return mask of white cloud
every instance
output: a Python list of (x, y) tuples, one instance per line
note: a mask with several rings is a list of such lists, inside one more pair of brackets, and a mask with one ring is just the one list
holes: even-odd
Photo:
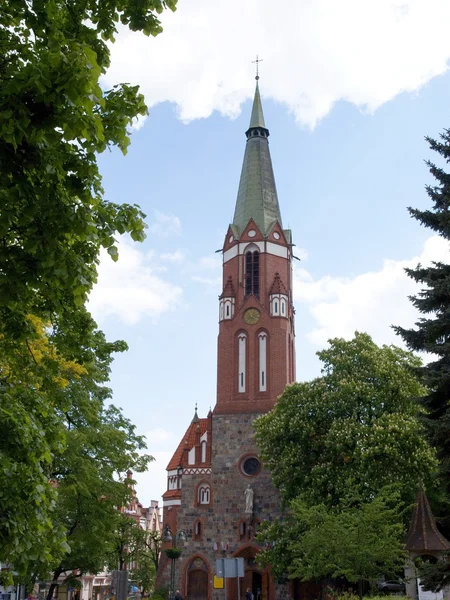
[(115, 264), (105, 251), (101, 252), (98, 281), (89, 298), (89, 308), (97, 322), (102, 322), (108, 317), (115, 316), (128, 325), (133, 325), (146, 317), (158, 317), (178, 304), (182, 295), (182, 289), (162, 278), (160, 274), (161, 270), (159, 266), (154, 264), (153, 253), (145, 253), (138, 249), (138, 245), (122, 238), (119, 243), (119, 260)]
[(112, 49), (112, 65), (105, 78), (107, 86), (122, 81), (140, 84), (149, 106), (168, 100), (177, 104), (180, 117), (184, 121), (208, 117), (215, 109), (232, 118), (239, 113), (241, 103), (252, 95), (254, 67), (251, 63), (257, 51), (264, 59), (260, 71), (263, 94), (288, 105), (299, 123), (312, 126), (329, 112), (334, 103), (340, 100), (348, 100), (364, 110), (372, 111), (401, 92), (417, 90), (433, 77), (446, 71), (450, 52), (448, 41), (448, 24), (450, 20), (450, 2), (443, 0), (291, 0), (276, 4), (269, 0), (180, 0), (176, 13), (165, 12), (162, 16), (164, 32), (154, 39), (122, 29)]
[(368, 332), (377, 343), (394, 343), (400, 346), (401, 340), (391, 328), (392, 324), (408, 327), (413, 326), (420, 316), (407, 297), (417, 293), (420, 287), (403, 272), (406, 267), (415, 267), (419, 262), (423, 265), (428, 265), (432, 261), (450, 262), (450, 252), (449, 243), (439, 236), (432, 236), (426, 242), (420, 255), (409, 260), (395, 261), (386, 259), (379, 271), (367, 272), (352, 278), (344, 278), (325, 276), (315, 281), (305, 269), (296, 269), (294, 275), (294, 292), (298, 313), (302, 310), (299, 304), (304, 304), (308, 306), (315, 325), (307, 336), (310, 342), (319, 347), (324, 347), (328, 339), (335, 337), (351, 338), (356, 330)]
[(185, 256), (183, 252), (179, 250), (177, 250), (172, 253), (164, 253), (159, 256), (161, 260), (173, 263), (181, 263), (185, 261)]
[(165, 214), (158, 210), (154, 210), (154, 221), (149, 225), (148, 230), (151, 234), (161, 237), (177, 236), (181, 234), (181, 222), (178, 217), (170, 214)]

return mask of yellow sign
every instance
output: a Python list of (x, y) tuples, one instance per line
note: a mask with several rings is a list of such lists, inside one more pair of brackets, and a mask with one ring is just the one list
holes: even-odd
[(213, 585), (214, 589), (223, 589), (224, 587), (224, 579), (222, 578), (220, 578), (214, 575)]

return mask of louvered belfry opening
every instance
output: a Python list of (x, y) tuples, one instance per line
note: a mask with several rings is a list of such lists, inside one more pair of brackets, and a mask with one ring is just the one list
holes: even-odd
[(246, 296), (252, 294), (259, 298), (259, 251), (248, 251), (246, 254), (246, 290), (245, 292)]

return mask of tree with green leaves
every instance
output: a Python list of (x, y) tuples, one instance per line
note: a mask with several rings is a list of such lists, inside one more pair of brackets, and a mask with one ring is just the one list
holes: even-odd
[(157, 15), (165, 8), (175, 9), (176, 0), (110, 0), (11, 0), (3, 6), (0, 15), (0, 196), (0, 320), (11, 334), (19, 336), (27, 332), (26, 314), (30, 313), (54, 321), (61, 313), (75, 311), (84, 304), (95, 282), (100, 249), (105, 247), (113, 259), (117, 259), (116, 234), (129, 233), (134, 240), (143, 240), (144, 234), (143, 215), (137, 205), (118, 205), (105, 200), (96, 155), (115, 145), (125, 153), (130, 140), (127, 129), (136, 117), (148, 112), (137, 86), (122, 84), (108, 90), (101, 89), (99, 81), (111, 63), (109, 45), (118, 32), (119, 23), (147, 35), (157, 35), (162, 29)]
[[(58, 412), (64, 432), (64, 446), (48, 463), (44, 471), (43, 494), (48, 488), (53, 491), (51, 519), (53, 531), (46, 531), (27, 546), (27, 551), (14, 556), (14, 568), (19, 574), (19, 579), (27, 583), (46, 578), (51, 570), (51, 581), (56, 581), (60, 575), (67, 572), (92, 573), (102, 570), (116, 541), (116, 535), (122, 516), (118, 508), (129, 504), (132, 493), (126, 473), (130, 469), (136, 472), (143, 472), (152, 458), (142, 452), (146, 447), (144, 438), (136, 433), (135, 426), (115, 407), (106, 403), (112, 392), (105, 385), (108, 379), (112, 352), (124, 349), (123, 342), (112, 344), (107, 342), (100, 331), (90, 343), (90, 359), (86, 353), (82, 369), (78, 366), (77, 377), (72, 376), (70, 371), (65, 373), (66, 379), (61, 383), (58, 371), (55, 376), (62, 387), (60, 398), (53, 393), (54, 410)], [(41, 338), (32, 348), (37, 361), (40, 355), (55, 354), (51, 342), (42, 331)], [(52, 597), (53, 591), (51, 587), (48, 598)], [(58, 543), (61, 547), (55, 552)]]
[(362, 503), (350, 493), (339, 505), (331, 508), (323, 504), (309, 505), (299, 499), (293, 500), (290, 505), (291, 510), (285, 522), (264, 524), (259, 535), (264, 539), (276, 539), (276, 543), (272, 548), (263, 550), (259, 557), (260, 562), (272, 564), (272, 570), (277, 577), (287, 573), (292, 577), (297, 577), (303, 580), (336, 578), (345, 578), (348, 582), (358, 584), (360, 597), (362, 596), (363, 582), (373, 583), (385, 576), (394, 576), (404, 565), (406, 556), (402, 539), (404, 532), (398, 492), (386, 486), (372, 501)]
[(148, 595), (153, 590), (156, 578), (156, 572), (153, 559), (144, 551), (139, 554), (135, 566), (130, 571), (130, 580), (136, 583), (142, 595)]
[(414, 501), (418, 480), (429, 481), (436, 465), (434, 454), (424, 437), (418, 418), (419, 409), (414, 399), (425, 392), (412, 371), (420, 365), (420, 359), (408, 352), (394, 346), (377, 347), (368, 334), (357, 333), (352, 340), (332, 339), (329, 348), (317, 353), (323, 363), (322, 376), (310, 382), (296, 383), (287, 387), (273, 410), (256, 421), (256, 438), (265, 463), (271, 470), (274, 483), (281, 491), (286, 501), (300, 496), (309, 503), (323, 503), (332, 507), (351, 490), (363, 500), (371, 500), (384, 485), (395, 483), (400, 486), (402, 497), (406, 502)]
[[(144, 239), (144, 216), (137, 205), (112, 203), (105, 199), (96, 155), (116, 145), (125, 154), (129, 141), (129, 128), (135, 118), (148, 112), (137, 87), (123, 84), (104, 90), (98, 83), (110, 64), (109, 44), (113, 43), (120, 24), (152, 36), (162, 31), (158, 16), (166, 7), (174, 11), (177, 0), (108, 0), (9, 0), (0, 11), (0, 407), (0, 562), (12, 562), (21, 576), (27, 571), (27, 560), (38, 555), (43, 564), (63, 557), (67, 550), (64, 531), (54, 517), (60, 486), (51, 487), (48, 477), (56, 458), (70, 445), (67, 434), (70, 427), (65, 417), (69, 413), (88, 421), (94, 408), (87, 399), (78, 405), (77, 384), (101, 387), (90, 369), (110, 362), (111, 353), (125, 349), (124, 343), (107, 344), (86, 309), (86, 299), (96, 281), (100, 250), (105, 247), (113, 260), (118, 260), (115, 235), (127, 233), (135, 240)], [(109, 391), (96, 390), (107, 399)], [(48, 349), (37, 348), (48, 343)]]
[[(450, 537), (450, 318), (450, 264), (442, 262), (435, 262), (427, 267), (421, 265), (406, 270), (409, 276), (423, 288), (416, 296), (411, 297), (412, 303), (424, 316), (417, 321), (415, 329), (395, 328), (405, 341), (411, 350), (430, 353), (432, 359), (418, 370), (421, 380), (426, 387), (425, 393), (421, 395), (421, 402), (425, 410), (422, 418), (429, 440), (436, 450), (439, 461), (441, 480), (446, 493), (436, 505), (445, 534)], [(410, 215), (428, 228), (450, 242), (450, 173), (444, 169), (450, 162), (450, 130), (446, 129), (438, 140), (426, 138), (432, 150), (437, 153), (442, 163), (442, 167), (427, 160), (428, 168), (436, 181), (436, 185), (427, 185), (426, 190), (432, 202), (432, 208), (421, 210), (408, 208)], [(435, 589), (440, 576), (443, 586), (450, 577), (450, 565), (447, 563), (447, 574), (440, 564), (433, 570), (432, 566), (424, 574), (425, 584), (430, 583)]]
[[(419, 407), (415, 399), (425, 391), (412, 371), (420, 365), (420, 360), (412, 354), (394, 346), (378, 347), (367, 334), (357, 333), (352, 340), (332, 339), (329, 348), (317, 353), (323, 363), (322, 376), (310, 382), (298, 383), (288, 386), (271, 412), (258, 418), (256, 422), (256, 437), (264, 462), (270, 468), (274, 485), (280, 489), (285, 507), (289, 516), (286, 521), (263, 527), (260, 539), (267, 542), (276, 541), (275, 549), (269, 552), (267, 558), (273, 567), (284, 556), (285, 564), (297, 564), (290, 569), (291, 576), (318, 577), (349, 573), (347, 559), (355, 537), (338, 540), (333, 557), (323, 558), (324, 547), (313, 544), (313, 519), (329, 515), (316, 532), (324, 538), (328, 526), (337, 531), (353, 518), (355, 527), (359, 519), (372, 519), (375, 506), (381, 509), (392, 529), (379, 528), (380, 540), (377, 572), (389, 571), (396, 561), (387, 551), (384, 564), (381, 559), (386, 538), (392, 533), (397, 559), (401, 559), (399, 539), (409, 517), (400, 509), (414, 502), (418, 481), (430, 482), (436, 468), (434, 453), (424, 437), (419, 418)], [(354, 548), (353, 556), (362, 553), (354, 566), (369, 563), (369, 537)], [(299, 560), (303, 552), (299, 526), (309, 544), (309, 557)], [(358, 567), (351, 576), (359, 579), (373, 578), (371, 574)], [(385, 486), (393, 486), (395, 491), (388, 498)], [(380, 523), (373, 520), (369, 530), (373, 533)], [(332, 558), (335, 562), (335, 568), (328, 567)]]

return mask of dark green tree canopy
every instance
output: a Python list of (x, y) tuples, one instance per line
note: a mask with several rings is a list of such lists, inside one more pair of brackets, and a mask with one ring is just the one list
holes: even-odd
[[(80, 545), (82, 526), (86, 536), (90, 525), (72, 519), (78, 509), (88, 519), (91, 513), (70, 502), (87, 502), (89, 487), (97, 499), (90, 508), (101, 513), (116, 495), (110, 472), (132, 467), (137, 471), (141, 460), (137, 454), (143, 443), (119, 411), (105, 405), (111, 394), (106, 385), (113, 353), (127, 348), (123, 342), (108, 343), (86, 309), (86, 299), (96, 281), (100, 249), (105, 247), (113, 260), (118, 260), (115, 235), (127, 233), (135, 240), (144, 240), (144, 215), (134, 203), (118, 205), (108, 201), (104, 196), (96, 155), (114, 146), (125, 152), (129, 143), (129, 128), (135, 118), (148, 112), (137, 87), (121, 83), (108, 91), (100, 86), (100, 77), (109, 67), (111, 45), (120, 25), (152, 36), (162, 32), (158, 16), (165, 8), (175, 10), (175, 0), (8, 0), (0, 9), (0, 506), (0, 562), (11, 562), (21, 578), (60, 566), (70, 547), (73, 565), (82, 563)], [(105, 463), (96, 473), (98, 480), (93, 480), (92, 464), (99, 464)], [(98, 503), (102, 494), (110, 500)]]
[(127, 128), (137, 116), (147, 112), (143, 97), (135, 87), (124, 84), (103, 91), (98, 80), (109, 66), (110, 54), (107, 43), (113, 41), (119, 23), (155, 36), (162, 30), (157, 15), (166, 7), (175, 10), (176, 0), (112, 0), (9, 0), (0, 11), (0, 195), (0, 320), (11, 334), (20, 335), (26, 330), (26, 313), (52, 318), (83, 305), (96, 279), (96, 268), (100, 248), (104, 247), (116, 259), (115, 234), (129, 232), (133, 239), (142, 240), (144, 236), (143, 216), (138, 206), (130, 204), (115, 205), (104, 198), (95, 155), (112, 146), (118, 146), (124, 153), (129, 143)]
[(282, 492), (284, 499), (290, 500), (299, 496), (311, 503), (320, 502), (332, 507), (351, 490), (365, 500), (371, 500), (384, 485), (396, 483), (401, 487), (403, 499), (414, 500), (418, 479), (428, 480), (435, 466), (433, 452), (423, 437), (418, 417), (418, 406), (414, 399), (425, 392), (411, 370), (420, 365), (420, 360), (402, 349), (392, 346), (378, 347), (367, 334), (356, 333), (354, 340), (333, 339), (329, 348), (317, 353), (323, 363), (322, 376), (310, 382), (297, 383), (287, 387), (273, 411), (256, 420), (257, 441), (265, 463), (271, 470), (274, 483)]
[(333, 339), (327, 349), (317, 353), (323, 363), (322, 376), (312, 381), (288, 386), (272, 411), (256, 420), (256, 438), (266, 465), (270, 468), (274, 484), (280, 489), (286, 512), (283, 520), (263, 524), (258, 536), (259, 540), (272, 546), (260, 555), (277, 573), (288, 572), (290, 576), (305, 579), (344, 577), (351, 582), (372, 581), (384, 574), (392, 574), (404, 563), (403, 536), (410, 512), (419, 480), (429, 481), (436, 469), (435, 454), (425, 439), (419, 419), (419, 406), (415, 399), (426, 391), (412, 372), (421, 365), (420, 360), (412, 354), (394, 346), (378, 347), (367, 334), (356, 333), (353, 340)]
[[(421, 402), (426, 410), (422, 418), (429, 440), (436, 450), (439, 461), (442, 490), (437, 497), (433, 507), (444, 534), (450, 538), (450, 264), (435, 261), (431, 266), (426, 267), (419, 265), (415, 268), (407, 270), (408, 275), (423, 287), (418, 294), (410, 298), (413, 304), (423, 316), (418, 320), (415, 329), (395, 328), (411, 350), (431, 353), (431, 360), (417, 371), (426, 388), (426, 392), (421, 395)], [(409, 213), (423, 225), (450, 242), (450, 174), (443, 168), (450, 163), (450, 130), (446, 129), (441, 135), (439, 140), (426, 138), (431, 149), (436, 152), (444, 167), (438, 166), (431, 161), (427, 161), (428, 168), (436, 181), (436, 185), (425, 187), (432, 204), (431, 208), (424, 210), (409, 208)], [(421, 576), (425, 585), (434, 590), (447, 584), (450, 578), (450, 566), (447, 562), (446, 567), (441, 564), (429, 565), (423, 572)]]

